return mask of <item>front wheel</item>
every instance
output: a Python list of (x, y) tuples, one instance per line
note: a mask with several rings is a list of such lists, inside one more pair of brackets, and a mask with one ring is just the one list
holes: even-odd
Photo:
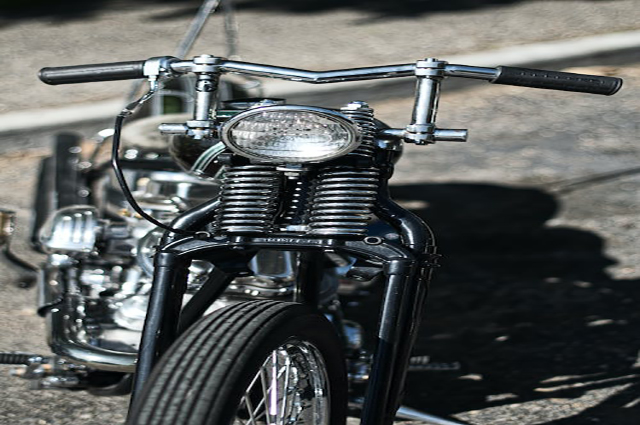
[(342, 348), (333, 328), (326, 318), (300, 304), (269, 301), (250, 301), (223, 308), (200, 320), (180, 338), (158, 364), (133, 407), (128, 423), (132, 425), (174, 425), (178, 424), (201, 425), (209, 424), (222, 425), (343, 425), (346, 417), (347, 383)]

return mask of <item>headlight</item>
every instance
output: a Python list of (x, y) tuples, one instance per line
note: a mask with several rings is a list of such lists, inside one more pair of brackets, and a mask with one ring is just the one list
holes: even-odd
[(229, 148), (240, 155), (253, 159), (277, 163), (303, 163), (323, 161), (345, 155), (358, 147), (360, 143), (360, 137), (355, 123), (342, 114), (330, 110), (311, 107), (287, 105), (288, 106), (272, 106), (260, 107), (240, 113), (224, 124), (221, 130), (222, 139)]

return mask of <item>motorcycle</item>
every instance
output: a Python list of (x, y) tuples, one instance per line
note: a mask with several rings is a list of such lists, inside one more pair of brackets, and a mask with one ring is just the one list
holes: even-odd
[[(58, 135), (53, 155), (43, 162), (35, 207), (33, 246), (48, 257), (38, 269), (39, 314), (47, 318), (49, 341), (54, 357), (14, 354), (2, 354), (2, 363), (25, 364), (22, 375), (50, 388), (84, 389), (99, 395), (132, 394), (128, 424), (344, 424), (349, 408), (361, 408), (361, 424), (390, 424), (397, 415), (431, 276), (439, 260), (433, 233), (425, 222), (390, 199), (388, 184), (405, 142), (425, 146), (440, 142), (465, 142), (467, 130), (438, 128), (435, 123), (441, 84), (446, 77), (481, 80), (498, 84), (609, 95), (618, 92), (623, 82), (617, 78), (501, 66), (494, 68), (459, 65), (432, 58), (405, 64), (317, 72), (234, 60), (207, 54), (184, 59), (169, 56), (133, 61), (41, 69), (40, 80), (53, 85), (102, 81), (147, 79), (150, 89), (118, 114), (114, 129), (100, 133), (90, 154), (76, 135)], [(376, 119), (372, 108), (363, 101), (349, 101), (339, 109), (289, 104), (278, 98), (235, 98), (239, 88), (220, 79), (228, 74), (322, 84), (414, 76), (416, 80), (415, 102), (409, 126), (393, 129)], [(365, 294), (378, 287), (383, 294), (375, 336), (373, 350), (364, 344), (365, 328), (343, 316), (344, 301)], [(126, 118), (148, 107), (164, 111), (125, 125)], [(3, 235), (6, 248), (13, 224), (7, 212)], [(405, 412), (405, 416), (441, 424), (449, 421)], [(111, 145), (110, 163), (100, 160), (109, 141)], [(185, 84), (193, 84), (192, 96), (186, 94)], [(154, 126), (168, 139), (151, 134)]]

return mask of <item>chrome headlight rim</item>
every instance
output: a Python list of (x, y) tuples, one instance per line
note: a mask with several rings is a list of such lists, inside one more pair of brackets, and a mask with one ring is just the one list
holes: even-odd
[[(223, 124), (220, 129), (220, 137), (227, 148), (239, 155), (261, 163), (287, 164), (318, 163), (341, 157), (358, 148), (361, 143), (361, 135), (356, 123), (345, 115), (334, 110), (309, 106), (295, 105), (277, 105), (275, 106), (261, 106), (252, 108), (237, 114)], [(295, 158), (295, 159), (277, 158), (255, 154), (247, 151), (236, 145), (231, 134), (236, 124), (243, 120), (252, 116), (264, 113), (265, 112), (305, 112), (317, 115), (330, 120), (339, 124), (345, 129), (348, 135), (348, 142), (346, 146), (336, 151), (321, 157), (310, 159)]]

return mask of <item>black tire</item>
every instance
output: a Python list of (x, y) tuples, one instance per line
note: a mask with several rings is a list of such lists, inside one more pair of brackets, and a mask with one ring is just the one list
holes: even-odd
[[(256, 393), (252, 389), (250, 397), (243, 397), (252, 383), (257, 383), (258, 375), (267, 359), (296, 349), (286, 361), (294, 366), (285, 370), (288, 377), (293, 370), (293, 377), (283, 385), (290, 389), (292, 383), (325, 382), (328, 389), (328, 400), (318, 396), (319, 391), (292, 390), (297, 401), (315, 403), (302, 414), (298, 411), (291, 412), (292, 423), (303, 425), (344, 425), (346, 419), (347, 397), (348, 392), (344, 360), (341, 345), (332, 326), (325, 317), (300, 304), (271, 301), (250, 301), (223, 308), (202, 319), (189, 329), (172, 347), (156, 367), (133, 407), (128, 421), (129, 425), (232, 425), (237, 415), (244, 415), (239, 403), (247, 399), (255, 407), (261, 403), (253, 398)], [(314, 352), (313, 358), (321, 358), (315, 365), (320, 372), (305, 373), (296, 361), (306, 356), (305, 352)], [(326, 412), (325, 405), (329, 408), (324, 420), (300, 419), (311, 411)], [(255, 419), (254, 423), (265, 423)]]

